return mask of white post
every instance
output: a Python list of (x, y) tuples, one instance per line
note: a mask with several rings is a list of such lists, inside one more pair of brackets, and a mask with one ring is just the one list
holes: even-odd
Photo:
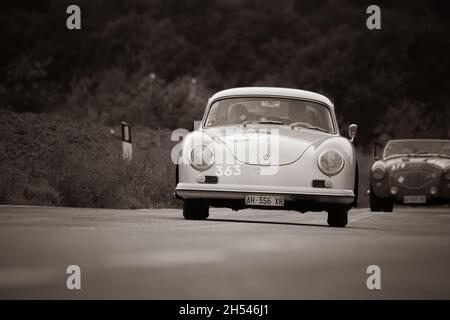
[(195, 122), (194, 120), (194, 127), (193, 129), (194, 131), (199, 129), (201, 125), (201, 121), (196, 120)]
[(132, 158), (132, 149), (131, 130), (131, 126), (129, 126), (126, 122), (122, 122), (121, 124), (122, 128), (122, 138), (123, 158), (125, 160), (131, 160)]

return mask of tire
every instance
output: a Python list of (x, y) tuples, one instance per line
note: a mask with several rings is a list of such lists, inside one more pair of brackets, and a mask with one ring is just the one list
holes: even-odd
[(336, 208), (329, 211), (328, 212), (328, 217), (327, 221), (329, 226), (332, 227), (338, 227), (342, 228), (346, 226), (348, 222), (348, 212), (346, 209), (340, 208)]
[(371, 189), (370, 191), (370, 208), (372, 212), (381, 212), (383, 208), (383, 199), (377, 197)]
[(201, 199), (185, 199), (183, 202), (183, 215), (186, 220), (203, 220), (209, 217), (209, 207), (207, 203)]
[(385, 198), (387, 199), (383, 199), (383, 211), (386, 212), (393, 212), (394, 205), (394, 201), (391, 199), (389, 198)]

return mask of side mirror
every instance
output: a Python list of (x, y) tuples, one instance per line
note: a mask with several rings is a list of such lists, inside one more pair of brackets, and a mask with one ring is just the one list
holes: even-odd
[(373, 147), (373, 157), (375, 161), (379, 160), (377, 152), (378, 150), (377, 151), (378, 147), (378, 143), (376, 142), (374, 142)]
[(349, 133), (350, 141), (353, 142), (355, 137), (356, 137), (357, 132), (358, 128), (359, 127), (355, 124), (351, 124), (349, 127)]

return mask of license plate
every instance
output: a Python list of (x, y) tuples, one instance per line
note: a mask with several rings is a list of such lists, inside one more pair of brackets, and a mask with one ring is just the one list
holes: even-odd
[(246, 205), (263, 206), (278, 206), (283, 207), (284, 205), (284, 197), (280, 196), (274, 196), (254, 195), (246, 195), (245, 202)]
[(406, 204), (422, 204), (426, 203), (426, 196), (404, 196), (403, 198), (403, 202)]

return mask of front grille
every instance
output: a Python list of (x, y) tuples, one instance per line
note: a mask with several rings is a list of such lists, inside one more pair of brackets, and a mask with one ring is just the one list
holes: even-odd
[(415, 189), (422, 188), (427, 184), (434, 179), (433, 173), (428, 171), (410, 170), (407, 170), (396, 173), (393, 178), (400, 184), (408, 188)]

